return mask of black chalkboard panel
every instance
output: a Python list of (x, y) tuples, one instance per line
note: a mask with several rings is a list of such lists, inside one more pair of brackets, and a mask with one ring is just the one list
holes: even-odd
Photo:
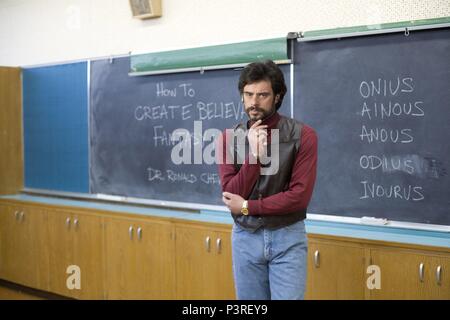
[[(208, 164), (205, 155), (215, 155), (211, 151), (211, 141), (200, 141), (200, 137), (209, 129), (224, 130), (247, 118), (243, 111), (237, 87), (240, 70), (226, 70), (134, 77), (128, 75), (130, 64), (129, 58), (118, 58), (110, 63), (109, 59), (92, 61), (91, 68), (90, 109), (90, 183), (91, 193), (126, 196), (146, 199), (217, 205), (224, 205), (221, 201), (221, 191), (216, 164)], [(190, 164), (177, 164), (172, 155), (173, 147), (182, 145), (178, 142), (171, 142), (170, 138), (175, 129), (187, 130), (191, 135), (191, 151)], [(287, 96), (279, 112), (290, 115), (289, 97)], [(281, 66), (289, 84), (289, 65)], [(200, 148), (200, 158), (194, 159), (194, 150)]]
[(369, 216), (401, 221), (450, 225), (450, 33), (450, 29), (441, 29), (410, 32), (409, 36), (401, 33), (306, 42), (298, 42), (295, 48), (295, 71), (294, 116), (315, 128), (319, 137), (319, 161), (317, 183), (308, 212), (312, 213), (356, 217)]

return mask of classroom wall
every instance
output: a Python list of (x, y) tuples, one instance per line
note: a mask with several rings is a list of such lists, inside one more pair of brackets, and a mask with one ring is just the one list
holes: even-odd
[(301, 31), (422, 19), (450, 16), (450, 0), (324, 0), (320, 1), (304, 0), (286, 0), (282, 1), (254, 0), (163, 0), (163, 17), (144, 21), (132, 18), (128, 0), (0, 0), (0, 65), (9, 66), (27, 66), (122, 54), (149, 52), (236, 42), (284, 36), (290, 31)]

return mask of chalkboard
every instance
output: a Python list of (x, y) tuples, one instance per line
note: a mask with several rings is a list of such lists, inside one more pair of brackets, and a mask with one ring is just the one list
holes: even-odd
[(407, 35), (399, 33), (326, 40), (298, 42), (295, 48), (295, 70), (294, 117), (310, 125), (317, 131), (319, 139), (319, 158), (317, 182), (308, 213), (356, 217), (369, 216), (399, 221), (450, 225), (450, 58), (450, 28), (411, 32)]
[[(222, 205), (220, 184), (216, 163), (208, 164), (207, 155), (215, 155), (211, 151), (212, 141), (201, 141), (201, 137), (210, 129), (223, 130), (247, 119), (241, 104), (237, 86), (240, 71), (231, 69), (211, 71), (135, 77), (128, 76), (130, 61), (128, 57), (111, 60), (91, 61), (90, 112), (90, 185), (91, 193), (123, 196), (158, 200), (215, 205)], [(176, 128), (186, 130), (191, 134), (191, 148), (192, 154), (189, 160), (177, 165), (171, 153), (180, 142), (171, 142), (170, 138)], [(290, 115), (290, 100), (287, 95), (279, 112)], [(289, 66), (285, 64), (282, 68), (289, 86)], [(194, 159), (194, 150), (199, 147), (202, 157)]]

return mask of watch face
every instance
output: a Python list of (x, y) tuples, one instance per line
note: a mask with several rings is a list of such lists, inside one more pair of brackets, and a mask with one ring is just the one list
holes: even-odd
[(241, 211), (242, 214), (244, 215), (248, 215), (248, 209), (246, 208), (242, 208)]

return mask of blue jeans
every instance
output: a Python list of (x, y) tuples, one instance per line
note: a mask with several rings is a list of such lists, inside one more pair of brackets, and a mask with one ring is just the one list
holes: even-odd
[(261, 228), (251, 233), (234, 223), (232, 234), (232, 249), (233, 269), (237, 298), (244, 300), (300, 300), (304, 298), (307, 268), (307, 239), (304, 221), (300, 221), (289, 226), (274, 230)]

